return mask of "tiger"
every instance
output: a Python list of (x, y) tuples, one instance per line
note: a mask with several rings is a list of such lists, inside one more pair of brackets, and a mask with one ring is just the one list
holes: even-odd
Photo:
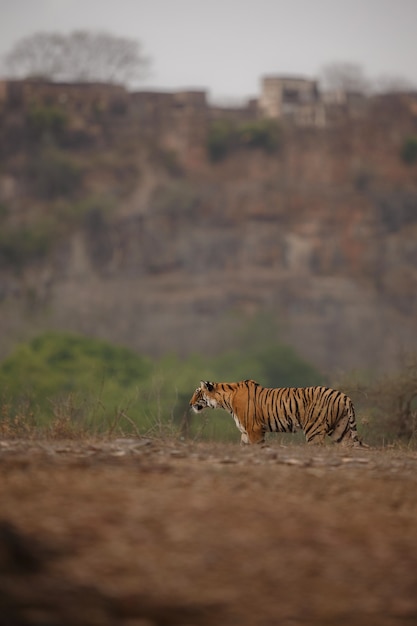
[(239, 382), (221, 383), (202, 381), (190, 399), (190, 406), (196, 414), (207, 408), (220, 408), (230, 412), (241, 434), (241, 444), (265, 444), (265, 432), (284, 432), (293, 433), (299, 430), (303, 430), (307, 443), (324, 444), (327, 435), (334, 442), (355, 447), (365, 446), (359, 438), (356, 425), (354, 406), (351, 399), (343, 392), (323, 386), (270, 388), (265, 388), (253, 380), (247, 380)]

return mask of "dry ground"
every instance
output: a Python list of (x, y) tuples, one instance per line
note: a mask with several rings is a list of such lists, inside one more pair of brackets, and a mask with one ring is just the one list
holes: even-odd
[(410, 450), (348, 450), (336, 447), (280, 446), (275, 440), (266, 448), (242, 448), (238, 445), (193, 444), (143, 439), (106, 441), (0, 441), (0, 626), (120, 625), (125, 626), (180, 625), (343, 625), (391, 626), (417, 624), (417, 452)]

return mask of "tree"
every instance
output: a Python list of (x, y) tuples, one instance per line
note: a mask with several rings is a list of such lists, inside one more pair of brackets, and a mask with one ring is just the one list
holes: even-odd
[(357, 64), (345, 62), (334, 63), (324, 66), (321, 73), (324, 89), (331, 91), (354, 92), (361, 93), (366, 92), (368, 87), (368, 82), (361, 67)]
[(144, 75), (149, 63), (148, 58), (143, 55), (139, 41), (116, 36), (103, 32), (75, 31), (67, 35), (55, 33), (38, 33), (20, 40), (4, 58), (3, 66), (10, 77), (20, 78), (39, 77), (53, 81), (72, 82), (106, 82), (123, 84), (140, 79)]

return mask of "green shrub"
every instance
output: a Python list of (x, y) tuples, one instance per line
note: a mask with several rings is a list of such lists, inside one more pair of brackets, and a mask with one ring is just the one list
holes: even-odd
[(274, 120), (270, 120), (264, 119), (248, 122), (238, 124), (225, 119), (221, 119), (213, 122), (209, 130), (207, 138), (207, 148), (209, 157), (213, 162), (220, 161), (233, 151), (239, 149), (261, 149), (269, 153), (276, 151), (280, 147), (281, 132), (278, 123)]
[(232, 149), (236, 148), (238, 143), (236, 129), (234, 124), (227, 120), (216, 120), (211, 126), (208, 133), (207, 142), (207, 148), (210, 159), (214, 162), (222, 160)]
[(43, 151), (32, 160), (28, 168), (28, 176), (36, 194), (41, 198), (46, 200), (61, 197), (74, 197), (80, 189), (83, 177), (82, 171), (79, 165), (71, 158), (61, 151), (54, 149), (48, 149)]
[(273, 152), (279, 147), (280, 139), (280, 128), (275, 120), (263, 119), (256, 121), (247, 123), (240, 126), (238, 130), (240, 144), (250, 148), (260, 148), (268, 152)]
[(401, 151), (401, 158), (407, 165), (411, 165), (417, 162), (417, 136), (413, 136), (406, 139), (403, 144)]
[(52, 138), (59, 141), (67, 127), (68, 119), (66, 112), (57, 106), (48, 106), (34, 105), (29, 110), (27, 116), (27, 123), (30, 137), (36, 140), (48, 138)]
[[(67, 333), (47, 332), (20, 346), (0, 366), (0, 387), (16, 406), (20, 405), (24, 397), (31, 398), (32, 406), (40, 425), (48, 423), (56, 412), (57, 408), (68, 403), (68, 398), (74, 398), (79, 407), (78, 417), (95, 429), (104, 424), (107, 428), (122, 406), (128, 406), (139, 394), (139, 386), (151, 374), (152, 364), (148, 359), (138, 356), (126, 348), (114, 346), (104, 341)], [(93, 423), (96, 411), (100, 413), (101, 424)], [(134, 407), (134, 413), (138, 414), (138, 407)]]
[(0, 264), (13, 269), (19, 270), (27, 264), (45, 257), (52, 247), (54, 235), (53, 231), (50, 227), (49, 222), (44, 221), (33, 226), (2, 228), (0, 232)]

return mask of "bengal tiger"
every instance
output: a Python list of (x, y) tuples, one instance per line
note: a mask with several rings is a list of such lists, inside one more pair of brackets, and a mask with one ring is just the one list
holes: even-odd
[(202, 381), (190, 400), (190, 407), (197, 413), (206, 408), (223, 408), (232, 415), (241, 434), (241, 444), (264, 444), (266, 431), (293, 433), (300, 429), (304, 432), (307, 443), (323, 443), (328, 435), (334, 442), (357, 447), (363, 445), (358, 436), (356, 425), (354, 407), (350, 398), (342, 392), (322, 386), (303, 387), (264, 388), (252, 379), (239, 382), (229, 383), (217, 383)]

